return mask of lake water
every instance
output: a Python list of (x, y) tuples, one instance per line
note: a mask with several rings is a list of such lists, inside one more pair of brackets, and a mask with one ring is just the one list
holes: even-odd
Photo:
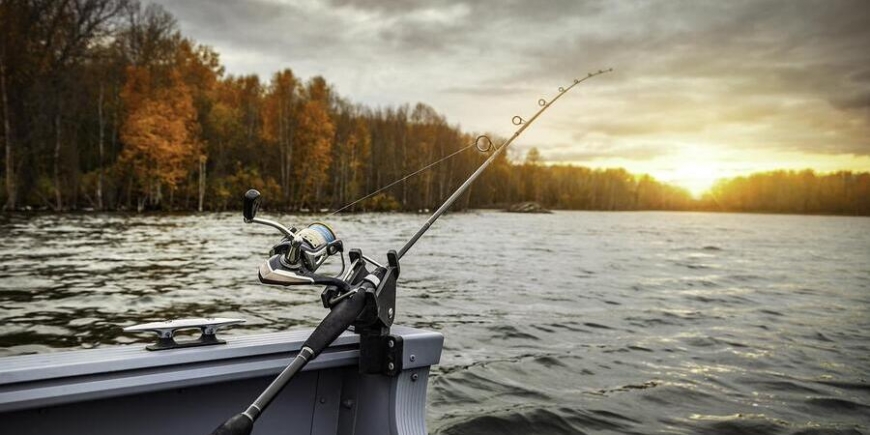
[[(637, 213), (561, 212), (549, 215), (519, 215), (496, 212), (472, 212), (444, 216), (404, 259), (399, 291), (397, 323), (436, 330), (446, 335), (444, 355), (429, 384), (429, 430), (438, 434), (713, 433), (870, 433), (870, 218), (689, 213)], [(118, 325), (189, 316), (246, 317), (248, 325), (227, 332), (236, 335), (315, 325), (324, 314), (317, 289), (283, 289), (258, 285), (255, 270), (279, 235), (268, 227), (244, 225), (238, 214), (0, 216), (0, 356), (135, 342), (137, 337), (121, 335)], [(328, 219), (347, 245), (374, 254), (398, 248), (426, 218), (422, 215), (362, 214)], [(313, 220), (312, 216), (268, 216), (297, 226)]]

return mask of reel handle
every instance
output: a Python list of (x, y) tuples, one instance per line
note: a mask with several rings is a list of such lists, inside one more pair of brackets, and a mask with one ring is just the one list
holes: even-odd
[(245, 193), (244, 197), (243, 214), (245, 223), (250, 223), (254, 220), (260, 205), (261, 196), (260, 192), (254, 189), (250, 189)]
[(254, 223), (270, 226), (278, 230), (287, 237), (293, 237), (295, 232), (277, 222), (265, 219), (255, 218), (260, 206), (261, 196), (260, 192), (254, 189), (250, 189), (244, 194), (243, 211), (244, 222), (249, 224)]

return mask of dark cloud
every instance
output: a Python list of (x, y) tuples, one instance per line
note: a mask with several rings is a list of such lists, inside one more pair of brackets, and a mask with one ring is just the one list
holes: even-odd
[(560, 0), (552, 0), (544, 2), (533, 2), (521, 0), (470, 0), (464, 1), (438, 0), (329, 0), (329, 4), (335, 7), (352, 9), (360, 12), (371, 13), (384, 17), (407, 16), (416, 12), (430, 10), (443, 10), (456, 7), (460, 7), (470, 11), (465, 22), (483, 27), (489, 22), (500, 23), (505, 21), (512, 22), (518, 19), (543, 23), (557, 20), (566, 16), (586, 16), (593, 15), (605, 9), (608, 5), (606, 1)]
[(832, 101), (835, 107), (845, 110), (854, 109), (870, 109), (870, 92), (864, 92), (866, 93), (843, 98), (838, 100)]
[[(726, 147), (870, 156), (870, 7), (865, 0), (744, 0), (722, 1), (670, 0), (648, 1), (559, 1), (329, 0), (321, 3), (260, 0), (161, 0), (168, 10), (177, 16), (184, 32), (222, 52), (230, 72), (267, 74), (280, 67), (291, 67), (305, 75), (323, 74), (353, 100), (372, 105), (421, 100), (429, 102), (451, 120), (477, 130), (489, 130), (494, 120), (507, 120), (525, 104), (591, 70), (614, 67), (616, 72), (590, 83), (554, 117), (541, 148), (548, 159), (581, 160), (597, 156), (648, 159), (669, 152), (652, 139), (665, 136), (685, 143), (704, 142)], [(570, 110), (583, 115), (579, 120), (565, 114)], [(594, 106), (595, 114), (584, 112)]]
[(260, 54), (267, 60), (273, 56), (279, 56), (290, 61), (308, 58), (341, 43), (340, 34), (335, 32), (339, 27), (336, 22), (328, 26), (318, 26), (318, 20), (312, 20), (308, 11), (292, 3), (280, 3), (267, 0), (186, 0), (180, 1), (162, 0), (163, 5), (180, 20), (183, 33), (194, 37), (198, 42), (218, 47), (218, 53), (237, 50), (250, 54)]
[(456, 22), (416, 22), (409, 20), (397, 20), (392, 24), (380, 30), (378, 35), (382, 43), (386, 44), (394, 49), (409, 55), (443, 55), (452, 51), (462, 41), (458, 39), (461, 34), (461, 28)]
[(382, 15), (400, 15), (419, 10), (432, 8), (439, 9), (449, 6), (452, 3), (448, 1), (428, 0), (330, 0), (327, 3), (336, 8), (349, 8), (364, 12), (370, 12)]

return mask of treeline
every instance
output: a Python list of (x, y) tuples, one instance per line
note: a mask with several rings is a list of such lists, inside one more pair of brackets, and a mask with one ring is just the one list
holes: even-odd
[(702, 202), (705, 209), (728, 211), (785, 213), (870, 215), (870, 173), (854, 173), (846, 171), (820, 175), (810, 170), (801, 171), (774, 171), (722, 180), (715, 184)]
[[(462, 131), (426, 104), (374, 109), (355, 104), (337, 94), (322, 76), (303, 80), (287, 68), (262, 81), (259, 77), (226, 75), (216, 52), (182, 35), (173, 17), (157, 5), (144, 6), (136, 0), (1, 0), (0, 5), (0, 106), (3, 144), (0, 195), (4, 209), (97, 210), (219, 210), (239, 207), (240, 194), (252, 186), (263, 192), (269, 208), (289, 210), (335, 209), (471, 144), (478, 135)], [(597, 170), (561, 165), (545, 166), (534, 148), (518, 163), (501, 156), (458, 204), (456, 208), (492, 207), (523, 201), (538, 201), (548, 208), (606, 210), (687, 210), (703, 208), (734, 210), (768, 210), (772, 188), (757, 189), (750, 198), (738, 195), (742, 181), (717, 185), (715, 200), (696, 201), (684, 190), (618, 169)], [(355, 210), (430, 210), (442, 202), (488, 155), (471, 149), (351, 208)], [(772, 211), (855, 213), (860, 201), (844, 203), (839, 190), (819, 187), (800, 211), (790, 201)], [(858, 184), (866, 191), (866, 175), (855, 175)]]
[(547, 208), (575, 210), (691, 210), (698, 205), (685, 189), (659, 182), (647, 175), (635, 176), (623, 169), (596, 169), (567, 165), (542, 165), (537, 148), (531, 148), (522, 163), (512, 163), (504, 159), (498, 160), (472, 189), (469, 199), (472, 205), (478, 207), (496, 206), (501, 207), (514, 203), (526, 201), (535, 201)]
[[(476, 135), (462, 132), (425, 104), (371, 110), (339, 97), (321, 76), (304, 81), (288, 70), (277, 72), (265, 83), (256, 76), (226, 76), (217, 53), (182, 36), (173, 17), (160, 7), (126, 0), (8, 0), (0, 3), (0, 22), (3, 34), (0, 61), (4, 154), (3, 200), (6, 209), (179, 209), (220, 210), (238, 206), (239, 194), (251, 186), (262, 190), (269, 206), (288, 210), (336, 208), (472, 143)], [(683, 192), (645, 177), (637, 180), (625, 171), (541, 166), (537, 152), (532, 152), (523, 164), (513, 164), (503, 157), (458, 206), (475, 207), (533, 199), (564, 208), (632, 209), (682, 207), (689, 197)], [(471, 150), (354, 207), (358, 210), (418, 210), (436, 207), (487, 155)]]

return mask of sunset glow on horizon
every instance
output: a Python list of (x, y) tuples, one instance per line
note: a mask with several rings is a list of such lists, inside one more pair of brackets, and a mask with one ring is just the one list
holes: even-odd
[(696, 198), (701, 198), (718, 180), (776, 170), (788, 170), (799, 171), (809, 169), (821, 174), (842, 171), (870, 171), (870, 156), (842, 155), (834, 156), (803, 153), (782, 153), (777, 155), (761, 156), (758, 161), (751, 161), (752, 153), (747, 153), (743, 160), (733, 160), (722, 158), (685, 155), (639, 162), (625, 159), (605, 159), (586, 162), (557, 162), (602, 169), (613, 168), (623, 168), (636, 175), (648, 174), (658, 180), (670, 183), (686, 189)]

